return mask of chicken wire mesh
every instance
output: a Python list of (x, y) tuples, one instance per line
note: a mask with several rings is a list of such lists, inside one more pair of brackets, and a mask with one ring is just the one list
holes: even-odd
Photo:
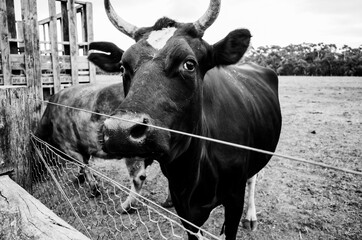
[[(68, 156), (44, 142), (32, 134), (31, 141), (33, 150), (32, 155), (33, 195), (60, 217), (91, 239), (187, 239), (187, 230), (183, 227), (179, 218), (171, 212), (167, 210), (139, 195), (134, 193), (137, 204), (131, 207), (131, 211), (126, 212), (122, 207), (122, 203), (127, 197), (131, 190), (106, 176), (102, 173)], [(197, 236), (203, 239), (220, 239), (215, 236), (201, 229)], [(89, 172), (90, 179), (87, 180), (80, 172)]]

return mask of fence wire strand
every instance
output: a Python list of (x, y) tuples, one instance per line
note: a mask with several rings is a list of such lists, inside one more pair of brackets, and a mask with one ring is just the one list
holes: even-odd
[(241, 149), (253, 151), (282, 158), (294, 161), (300, 162), (317, 166), (331, 169), (348, 173), (362, 176), (362, 172), (344, 168), (338, 167), (323, 163), (319, 162), (312, 161), (305, 159), (278, 153), (264, 150), (243, 145), (229, 142), (221, 140), (211, 138), (199, 135), (184, 132), (166, 128), (146, 123), (138, 122), (129, 119), (125, 119), (118, 117), (105, 114), (99, 113), (84, 109), (69, 106), (42, 100), (40, 99), (34, 99), (44, 103), (59, 106), (74, 110), (81, 111), (97, 115), (115, 119), (122, 121), (133, 123), (154, 128), (161, 130), (170, 132), (182, 135), (196, 138), (225, 145), (230, 146)]

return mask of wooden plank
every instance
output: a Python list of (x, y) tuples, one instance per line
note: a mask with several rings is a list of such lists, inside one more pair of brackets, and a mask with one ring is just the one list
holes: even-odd
[(89, 2), (81, 1), (76, 0), (75, 3), (78, 4), (84, 5)]
[(11, 42), (19, 42), (19, 43), (23, 41), (23, 39), (13, 38), (9, 38), (8, 41)]
[(90, 83), (89, 77), (88, 73), (86, 76), (79, 75), (78, 77), (79, 79), (79, 83)]
[[(17, 85), (26, 86), (27, 82), (26, 77), (23, 75), (15, 75), (11, 77), (11, 85), (13, 86)], [(3, 79), (1, 75), (0, 78), (0, 85), (3, 85)]]
[(82, 31), (82, 39), (85, 43), (87, 40), (87, 27), (86, 23), (87, 25), (86, 18), (86, 9), (83, 7), (81, 8), (76, 12), (79, 12), (81, 15), (80, 19), (81, 23), (80, 24), (80, 29), (81, 27), (80, 31)]
[[(38, 21), (38, 24), (41, 25), (49, 23), (51, 21), (51, 17), (48, 17), (44, 19)], [(56, 20), (57, 19), (61, 19), (61, 13), (59, 13), (55, 15)]]
[(8, 28), (7, 19), (7, 15), (6, 2), (2, 0), (0, 2), (0, 47), (1, 55), (2, 69), (3, 79), (4, 85), (11, 85), (11, 76), (10, 57), (10, 51), (8, 37), (9, 39)]
[(27, 80), (25, 76), (23, 75), (13, 75), (11, 79), (12, 86), (13, 85), (25, 85), (26, 87), (27, 81)]
[(4, 239), (52, 239), (67, 240), (71, 239), (78, 240), (87, 240), (88, 238), (59, 217), (39, 201), (18, 185), (7, 176), (0, 176), (0, 220), (1, 224), (0, 229), (0, 236), (4, 237)]
[[(42, 75), (42, 83), (45, 84), (53, 84), (54, 80), (52, 75)], [(65, 84), (72, 83), (72, 77), (69, 75), (60, 75), (60, 80), (61, 84)]]
[[(61, 23), (62, 29), (61, 28), (62, 37), (62, 41), (69, 41), (69, 23), (67, 5), (67, 1), (62, 1), (61, 4), (61, 15), (62, 15), (61, 19)], [(70, 55), (70, 46), (66, 45), (64, 45), (64, 55)]]
[(74, 0), (69, 0), (67, 5), (68, 7), (69, 30), (70, 53), (71, 59), (71, 74), (73, 82), (73, 86), (78, 84), (78, 72), (77, 59), (78, 53), (77, 38), (76, 17), (75, 5)]
[[(68, 45), (71, 43), (68, 41), (58, 41), (57, 43), (59, 44)], [(78, 42), (77, 45), (80, 46), (85, 46), (89, 44), (88, 42)], [(49, 43), (49, 44), (52, 42), (48, 41), (40, 41), (40, 43)], [(11, 39), (16, 41), (18, 40), (15, 39)]]
[[(58, 57), (60, 69), (62, 70), (67, 69), (65, 70), (71, 69), (71, 57), (69, 56), (60, 56)], [(87, 56), (77, 56), (77, 63), (78, 67), (76, 68), (83, 70), (88, 70), (89, 68), (89, 62), (87, 58)], [(51, 70), (51, 56), (46, 56), (42, 55), (41, 58), (41, 69), (44, 70), (48, 69)]]
[(51, 50), (52, 64), (52, 68), (54, 83), (54, 93), (58, 93), (61, 89), (60, 76), (60, 69), (58, 57), (58, 46), (57, 42), (58, 36), (57, 28), (56, 9), (55, 0), (48, 0), (50, 18), (49, 27), (49, 36), (51, 43)]
[[(88, 44), (94, 40), (93, 23), (93, 10), (92, 3), (88, 2), (85, 7), (86, 7), (86, 19), (87, 39)], [(95, 65), (88, 61), (89, 69), (89, 74), (90, 82), (93, 83), (96, 81), (96, 70)], [(87, 53), (86, 53), (88, 56), (88, 45), (87, 48)]]

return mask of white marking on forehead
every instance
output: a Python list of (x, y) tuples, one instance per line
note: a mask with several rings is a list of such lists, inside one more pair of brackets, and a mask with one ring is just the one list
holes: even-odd
[(151, 32), (147, 40), (148, 43), (154, 48), (158, 50), (162, 49), (166, 44), (167, 40), (171, 38), (176, 30), (178, 29), (174, 27), (169, 27), (171, 28), (163, 28), (162, 30), (154, 31)]

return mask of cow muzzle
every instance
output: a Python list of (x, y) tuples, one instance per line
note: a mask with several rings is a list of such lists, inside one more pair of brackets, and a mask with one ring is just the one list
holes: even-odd
[(101, 135), (100, 140), (103, 146), (103, 150), (111, 156), (120, 157), (149, 157), (155, 155), (155, 145), (157, 145), (157, 130), (148, 125), (154, 125), (152, 120), (149, 115), (145, 114), (131, 113), (126, 113), (121, 115), (117, 115), (116, 118), (110, 118), (105, 121), (100, 131)]

